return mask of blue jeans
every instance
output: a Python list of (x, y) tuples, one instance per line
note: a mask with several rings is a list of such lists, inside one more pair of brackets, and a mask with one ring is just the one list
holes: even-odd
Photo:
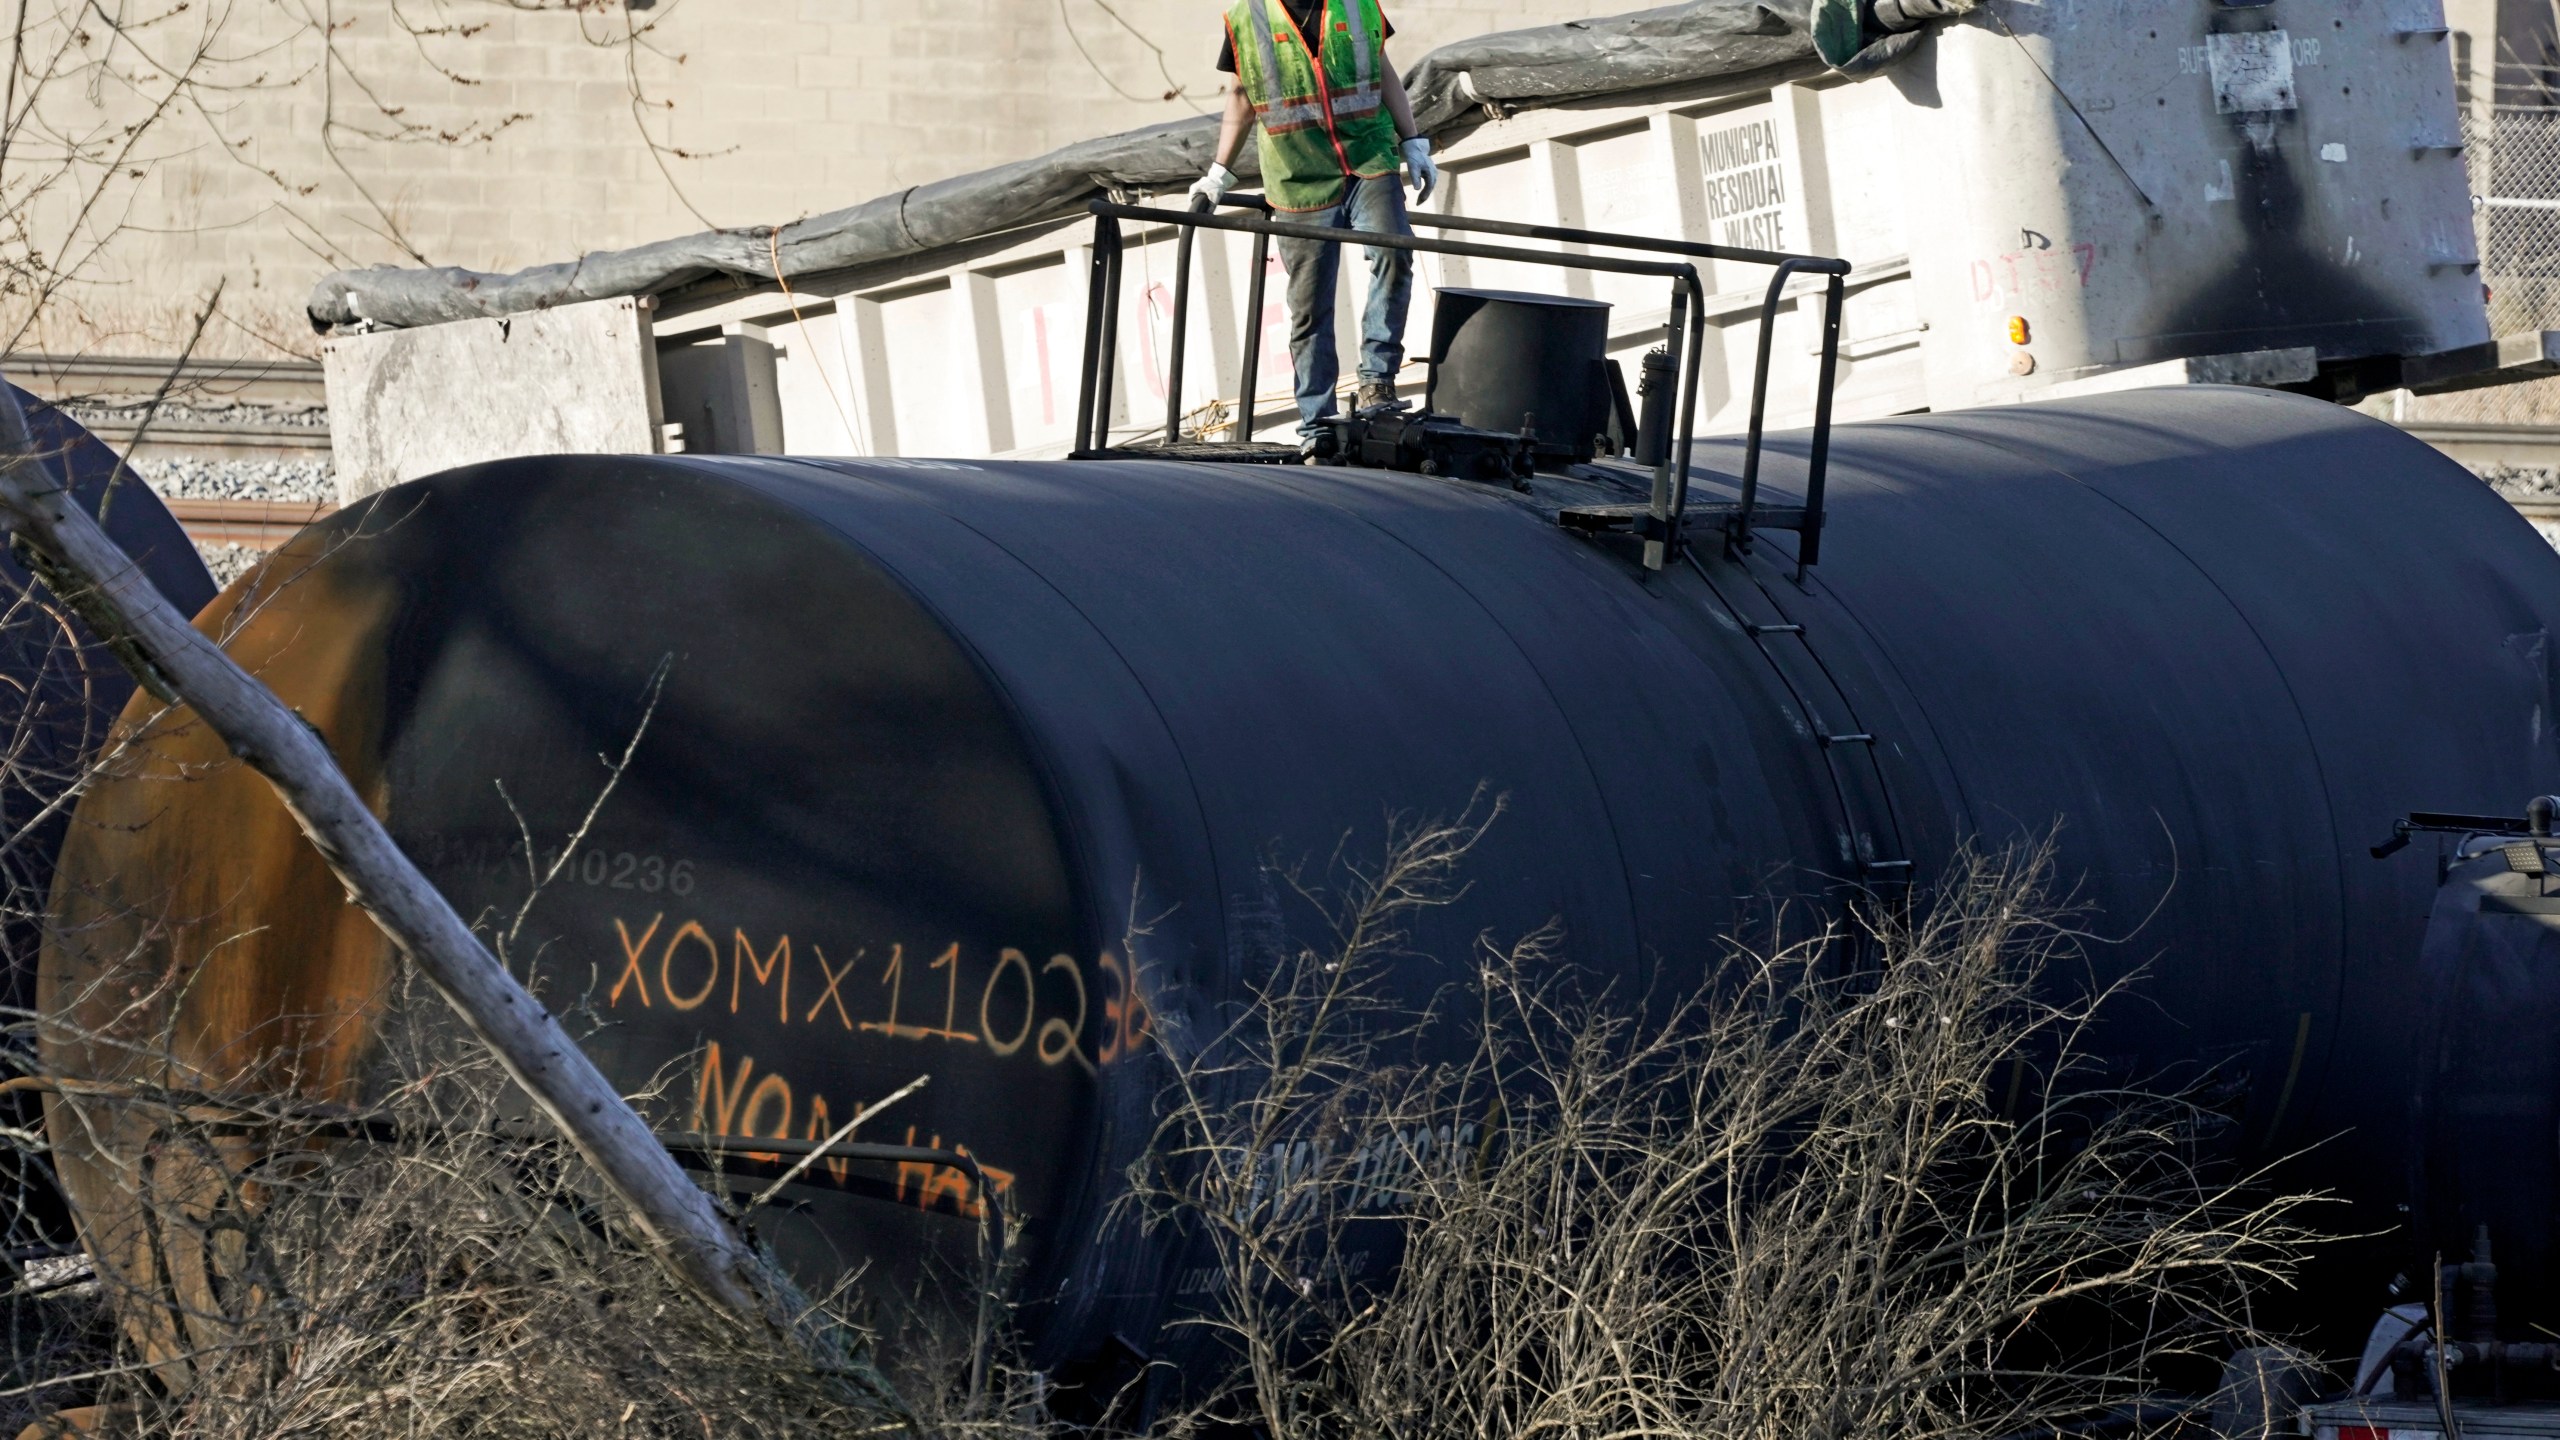
[[(1322, 419), (1336, 412), (1335, 389), (1340, 371), (1334, 335), (1335, 302), (1341, 251), (1339, 243), (1281, 238), (1277, 247), (1286, 271), (1291, 347), (1301, 435), (1317, 434)], [(1403, 335), (1411, 296), (1412, 252), (1364, 246), (1371, 278), (1362, 324), (1363, 340), (1357, 372), (1362, 381), (1392, 382), (1404, 358)], [(1409, 234), (1400, 173), (1351, 180), (1343, 201), (1324, 211), (1282, 213), (1278, 218), (1297, 223), (1377, 233)]]

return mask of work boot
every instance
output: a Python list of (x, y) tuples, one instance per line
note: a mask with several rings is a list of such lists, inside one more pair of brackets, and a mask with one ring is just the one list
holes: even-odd
[(1357, 412), (1380, 408), (1391, 409), (1403, 408), (1397, 398), (1394, 385), (1388, 381), (1363, 379), (1357, 387), (1354, 408)]

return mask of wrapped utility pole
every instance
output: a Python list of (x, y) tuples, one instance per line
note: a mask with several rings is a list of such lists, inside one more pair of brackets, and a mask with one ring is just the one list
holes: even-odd
[(398, 846), (345, 777), (319, 734), (171, 606), (139, 568), (77, 503), (38, 455), (14, 391), (0, 382), (0, 525), (27, 566), (113, 650), (144, 688), (164, 701), (189, 707), (242, 761), (264, 776), (351, 897), (413, 963), (593, 1167), (677, 1277), (700, 1295), (755, 1324), (798, 1333), (804, 1309), (793, 1285), (750, 1246), (559, 1023), (505, 968)]

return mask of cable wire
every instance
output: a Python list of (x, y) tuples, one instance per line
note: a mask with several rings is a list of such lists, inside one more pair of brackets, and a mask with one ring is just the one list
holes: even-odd
[(1176, 81), (1171, 72), (1165, 50), (1140, 30), (1106, 0), (1094, 0), (1095, 4), (1118, 25), (1152, 53), (1167, 88), (1162, 94), (1153, 96), (1133, 92), (1122, 85), (1096, 58), (1075, 29), (1066, 0), (1058, 0), (1061, 23), (1081, 57), (1112, 91), (1124, 99), (1142, 103), (1182, 100), (1197, 113), (1205, 113), (1190, 97), (1188, 87)]

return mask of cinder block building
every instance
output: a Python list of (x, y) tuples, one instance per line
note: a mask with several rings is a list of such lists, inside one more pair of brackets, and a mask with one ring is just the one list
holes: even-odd
[[(334, 33), (279, 0), (235, 4), (208, 30), (192, 9), (164, 0), (131, 33), (135, 48), (156, 47), (162, 84), (143, 79), (73, 7), (58, 0), (52, 32), (95, 63), (54, 79), (38, 103), (62, 131), (99, 134), (131, 119), (199, 49), (194, 99), (161, 114), (147, 150), (107, 187), (112, 224), (86, 222), (99, 244), (74, 291), (10, 348), (59, 354), (172, 355), (216, 281), (227, 283), (222, 313), (199, 352), (248, 358), (317, 353), (301, 310), (312, 282), (329, 270), (377, 262), (504, 269), (721, 226), (785, 221), (1117, 130), (1216, 110), (1224, 78), (1214, 70), (1224, 6), (1214, 0), (588, 0), (535, 7), (476, 0), (411, 14), (391, 3), (340, 9)], [(1635, 8), (1622, 0), (1384, 0), (1401, 64), (1462, 35)]]

